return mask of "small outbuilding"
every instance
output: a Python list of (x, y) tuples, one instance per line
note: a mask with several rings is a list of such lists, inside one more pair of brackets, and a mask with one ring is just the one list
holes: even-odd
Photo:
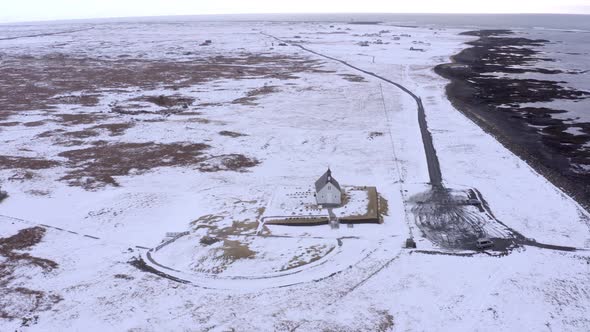
[(317, 204), (320, 205), (336, 206), (342, 204), (342, 190), (338, 182), (332, 176), (331, 170), (329, 169), (315, 182), (316, 198)]

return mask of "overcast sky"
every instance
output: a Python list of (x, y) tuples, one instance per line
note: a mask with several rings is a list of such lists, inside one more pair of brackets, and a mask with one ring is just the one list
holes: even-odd
[(0, 22), (88, 18), (143, 16), (218, 14), (271, 13), (432, 13), (563, 13), (590, 14), (590, 0), (422, 0), (360, 0), (354, 1), (340, 0), (191, 0), (50, 0), (0, 0)]

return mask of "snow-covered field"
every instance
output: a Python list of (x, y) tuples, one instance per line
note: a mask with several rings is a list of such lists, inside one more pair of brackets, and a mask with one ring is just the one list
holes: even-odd
[[(468, 41), (454, 30), (332, 23), (226, 22), (192, 22), (188, 21), (0, 26), (2, 37), (92, 28), (76, 32), (1, 41), (0, 68), (0, 107), (0, 184), (10, 196), (0, 203), (0, 330), (58, 331), (62, 330), (215, 331), (358, 331), (520, 330), (586, 331), (590, 329), (590, 251), (590, 220), (587, 212), (457, 111), (445, 97), (445, 82), (432, 71), (434, 65), (445, 62)], [(261, 32), (295, 42), (402, 84), (422, 98), (446, 186), (478, 188), (498, 220), (527, 237), (544, 243), (582, 248), (578, 251), (562, 251), (522, 246), (501, 257), (442, 249), (426, 239), (415, 224), (409, 202), (424, 189), (428, 174), (414, 100), (392, 85), (289, 44), (283, 46)], [(279, 187), (308, 187), (330, 166), (339, 182), (351, 186), (375, 186), (389, 204), (383, 223), (331, 229), (328, 225), (309, 227), (266, 226), (260, 231), (258, 223)], [(38, 243), (22, 249), (7, 249), (17, 231), (41, 225), (47, 229)], [(150, 253), (169, 231), (190, 233)], [(31, 258), (16, 258), (20, 252), (57, 263), (56, 268), (42, 268)], [(417, 250), (402, 248), (410, 234), (417, 240)], [(137, 268), (138, 256), (145, 260), (144, 269)], [(212, 45), (198, 46), (209, 39)]]

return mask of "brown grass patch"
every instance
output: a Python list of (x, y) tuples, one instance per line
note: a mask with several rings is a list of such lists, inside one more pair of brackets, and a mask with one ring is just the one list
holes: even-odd
[(377, 313), (379, 314), (380, 318), (377, 322), (376, 331), (378, 332), (382, 332), (391, 331), (395, 324), (394, 323), (394, 317), (388, 311), (382, 310), (384, 311), (378, 311)]
[(98, 136), (99, 134), (97, 131), (89, 129), (84, 129), (82, 130), (76, 131), (63, 133), (64, 138), (65, 137), (69, 137), (74, 138), (81, 139)]
[(70, 171), (61, 179), (68, 181), (70, 185), (79, 186), (89, 189), (110, 185), (119, 186), (113, 177), (128, 175), (131, 170), (149, 170), (157, 167), (172, 166), (184, 166), (197, 165), (205, 159), (203, 152), (210, 146), (199, 143), (179, 143), (161, 144), (150, 142), (148, 143), (120, 143), (100, 145), (83, 149), (65, 151), (58, 155), (68, 159), (67, 165), (75, 169)]
[[(17, 234), (12, 236), (8, 238), (0, 238), (0, 254), (6, 257), (13, 255), (12, 251), (17, 250), (24, 250), (35, 245), (40, 242), (44, 235), (46, 231), (43, 227), (34, 227), (20, 230)], [(14, 255), (20, 255), (19, 253)]]
[(217, 246), (211, 249), (211, 254), (203, 257), (197, 262), (201, 264), (210, 259), (214, 264), (214, 266), (210, 268), (206, 268), (195, 266), (195, 271), (215, 274), (219, 274), (223, 272), (233, 263), (239, 260), (248, 259), (253, 259), (257, 253), (249, 249), (249, 245), (236, 240), (232, 240), (224, 239), (222, 246)]
[(50, 191), (44, 190), (40, 190), (32, 189), (34, 190), (30, 190), (26, 191), (26, 193), (34, 196), (48, 196), (50, 193)]
[(97, 140), (89, 143), (91, 144), (89, 145), (97, 146), (101, 146), (109, 144), (111, 142), (104, 140)]
[(327, 246), (323, 245), (314, 245), (306, 249), (307, 254), (311, 254), (311, 258), (309, 260), (305, 260), (301, 257), (304, 255), (300, 255), (292, 257), (288, 263), (279, 270), (281, 271), (285, 271), (315, 262), (316, 261), (327, 255), (334, 250), (334, 246), (324, 254), (322, 254), (322, 250)]
[(0, 256), (5, 258), (0, 264), (0, 288), (2, 292), (2, 296), (0, 296), (0, 318), (9, 320), (20, 319), (24, 321), (30, 319), (25, 315), (30, 315), (42, 311), (49, 310), (56, 303), (62, 300), (60, 296), (53, 294), (47, 294), (44, 292), (23, 287), (10, 287), (9, 284), (16, 279), (15, 273), (18, 268), (23, 266), (27, 266), (39, 268), (45, 273), (49, 272), (57, 268), (58, 264), (52, 260), (36, 257), (20, 251), (29, 249), (41, 241), (44, 236), (46, 230), (40, 226), (19, 230), (15, 235), (5, 238), (0, 238)]
[(210, 120), (203, 118), (190, 118), (183, 121), (195, 123), (207, 124), (211, 122)]
[(242, 243), (239, 241), (228, 240), (223, 240), (224, 244), (222, 248), (223, 253), (222, 254), (222, 258), (227, 261), (232, 262), (241, 259), (249, 259), (255, 257), (255, 252), (251, 250), (247, 245)]
[(28, 127), (32, 127), (41, 126), (45, 124), (46, 122), (42, 120), (40, 121), (35, 121), (23, 123), (24, 126)]
[(375, 187), (368, 187), (366, 188), (368, 197), (367, 212), (366, 216), (373, 217), (378, 217), (378, 198), (379, 196)]
[(61, 96), (50, 99), (52, 104), (71, 104), (85, 106), (94, 106), (98, 105), (99, 99), (99, 95), (95, 94), (90, 95), (78, 95), (80, 96), (73, 95)]
[(123, 123), (117, 123), (103, 124), (91, 127), (91, 129), (104, 129), (109, 131), (110, 132), (110, 136), (119, 136), (124, 134), (126, 130), (134, 126), (134, 122), (127, 122)]
[(228, 154), (224, 155), (211, 157), (206, 160), (199, 165), (198, 169), (203, 172), (233, 171), (237, 171), (242, 172), (249, 168), (256, 166), (260, 163), (257, 159), (247, 157), (241, 154)]
[(382, 217), (383, 215), (388, 216), (389, 211), (388, 202), (383, 196), (379, 195), (379, 213)]
[(201, 103), (197, 105), (200, 107), (204, 107), (202, 108), (209, 107), (216, 107), (225, 105), (222, 103), (217, 102), (217, 103), (208, 102), (206, 103)]
[(159, 118), (144, 119), (140, 119), (139, 121), (148, 123), (165, 122), (166, 120), (166, 119), (162, 117), (157, 117)]
[(303, 72), (322, 72), (319, 61), (296, 55), (263, 54), (245, 53), (234, 56), (219, 56), (208, 58), (197, 58), (190, 61), (125, 59), (109, 60), (86, 58), (55, 53), (41, 56), (5, 56), (0, 71), (0, 90), (7, 92), (0, 101), (0, 120), (23, 111), (54, 108), (58, 104), (79, 104), (85, 106), (94, 106), (98, 102), (96, 94), (88, 93), (81, 96), (68, 95), (78, 91), (97, 91), (104, 92), (110, 90), (120, 91), (132, 87), (143, 89), (154, 89), (162, 86), (176, 88), (188, 87), (217, 79), (236, 79), (263, 78), (283, 80), (297, 78), (295, 74)]
[(324, 35), (341, 34), (347, 34), (347, 32), (345, 31), (328, 31), (330, 32), (318, 31), (320, 32), (315, 32), (315, 34), (320, 35)]
[(9, 127), (16, 126), (20, 124), (20, 122), (2, 122), (1, 121), (0, 126), (7, 127)]
[(247, 92), (245, 97), (242, 97), (234, 100), (230, 103), (234, 104), (251, 105), (251, 106), (256, 105), (255, 101), (262, 96), (270, 94), (278, 91), (277, 87), (271, 86), (264, 86), (262, 87), (253, 89)]
[(367, 82), (364, 77), (358, 75), (350, 74), (338, 74), (346, 80), (352, 82)]
[[(155, 115), (164, 115), (175, 114), (188, 115), (196, 113), (188, 111), (189, 106), (193, 104), (195, 100), (194, 98), (180, 95), (160, 95), (158, 96), (141, 96), (119, 102), (117, 101), (109, 104), (111, 112), (128, 115), (150, 114)], [(150, 107), (145, 103), (151, 103), (160, 107), (157, 109)]]
[(149, 102), (162, 107), (170, 108), (179, 106), (184, 108), (188, 108), (188, 106), (194, 103), (195, 99), (191, 97), (182, 96), (178, 95), (167, 96), (163, 95), (157, 96), (151, 96), (141, 97), (135, 100), (141, 100)]
[(181, 143), (159, 144), (151, 142), (147, 143), (116, 143), (112, 144), (104, 141), (96, 141), (93, 147), (66, 151), (59, 154), (58, 156), (68, 158), (67, 165), (72, 168), (62, 179), (67, 181), (70, 185), (83, 187), (87, 189), (94, 189), (109, 185), (119, 186), (114, 177), (128, 175), (131, 170), (141, 171), (148, 170), (158, 167), (194, 166), (199, 170), (204, 172), (233, 171), (243, 172), (248, 168), (258, 165), (259, 161), (240, 154), (232, 154), (208, 157), (202, 152), (210, 147), (201, 143)]
[(248, 136), (248, 135), (236, 132), (230, 131), (220, 131), (219, 134), (223, 136), (226, 136), (235, 138), (244, 136)]
[(55, 114), (54, 116), (59, 117), (58, 121), (66, 125), (94, 124), (104, 120), (108, 118), (108, 116), (104, 114), (100, 113), (78, 113), (74, 114)]
[(85, 143), (84, 139), (97, 136), (100, 134), (98, 132), (89, 128), (84, 129), (76, 131), (68, 132), (63, 129), (58, 129), (47, 131), (41, 133), (36, 136), (38, 138), (51, 138), (54, 140), (54, 144), (67, 147), (77, 146), (81, 145)]
[(184, 111), (180, 113), (175, 114), (177, 115), (188, 116), (197, 116), (202, 115), (202, 112), (190, 111)]
[(126, 104), (123, 106), (116, 103), (115, 103), (111, 105), (110, 106), (110, 110), (115, 113), (125, 115), (129, 115), (152, 114), (156, 114), (152, 111), (148, 110), (146, 110), (147, 107), (143, 105), (139, 104)]
[(67, 140), (63, 139), (55, 143), (58, 145), (65, 147), (71, 147), (84, 145), (84, 144), (88, 142), (82, 140), (76, 139), (71, 139)]
[(19, 181), (21, 182), (33, 179), (36, 175), (35, 173), (29, 170), (27, 170), (17, 169), (8, 179), (11, 181)]
[(66, 131), (63, 129), (56, 129), (54, 130), (46, 131), (37, 135), (36, 137), (39, 138), (48, 138), (60, 135)]
[(213, 215), (205, 215), (190, 223), (195, 231), (202, 228), (209, 229), (209, 236), (217, 238), (225, 238), (232, 235), (236, 235), (255, 234), (258, 226), (258, 222), (249, 220), (233, 220), (231, 226), (220, 228), (219, 227), (220, 222), (224, 220), (225, 216)]
[(213, 234), (218, 237), (226, 237), (232, 235), (255, 234), (259, 223), (255, 221), (253, 222), (249, 220), (237, 221), (234, 220), (232, 223), (232, 226), (213, 230)]
[(37, 170), (51, 168), (59, 165), (60, 164), (56, 161), (38, 158), (25, 157), (15, 156), (0, 156), (0, 169), (20, 169)]
[(133, 277), (126, 274), (116, 274), (115, 273), (114, 278), (119, 279), (127, 280), (131, 280), (135, 279)]
[(217, 225), (216, 224), (224, 219), (224, 218), (225, 217), (216, 215), (215, 215), (210, 214), (199, 217), (198, 219), (191, 222), (191, 225), (196, 227), (193, 229), (197, 230), (201, 228), (210, 228), (215, 227), (216, 229)]
[(262, 206), (258, 208), (257, 211), (256, 215), (257, 215), (256, 219), (260, 219), (261, 217), (264, 213), (266, 209), (266, 207), (264, 206)]

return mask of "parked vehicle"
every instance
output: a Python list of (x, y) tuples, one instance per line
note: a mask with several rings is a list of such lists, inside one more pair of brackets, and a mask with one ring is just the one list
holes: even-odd
[(488, 238), (478, 238), (476, 242), (476, 247), (481, 250), (486, 249), (493, 247), (493, 241), (492, 241)]
[(408, 248), (416, 248), (416, 244), (413, 238), (409, 238), (406, 240), (406, 244), (405, 247)]

